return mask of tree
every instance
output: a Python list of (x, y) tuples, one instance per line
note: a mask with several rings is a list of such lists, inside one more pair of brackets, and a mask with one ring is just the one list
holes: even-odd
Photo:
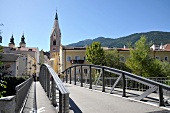
[(86, 48), (86, 58), (89, 63), (96, 65), (103, 65), (105, 60), (104, 51), (102, 47), (101, 46), (100, 42), (93, 42), (91, 45)]
[(105, 51), (105, 66), (111, 67), (113, 68), (117, 68), (120, 66), (118, 66), (120, 62), (119, 63), (120, 58), (117, 50), (116, 49), (114, 50)]
[[(0, 98), (4, 96), (2, 95), (7, 92), (3, 90), (1, 89), (5, 89), (7, 86), (6, 87), (7, 82), (3, 81), (2, 78), (2, 70), (0, 70), (0, 90), (1, 88), (0, 93)], [(0, 44), (0, 53), (2, 53), (3, 49), (3, 48)], [(0, 65), (2, 65), (2, 62), (0, 62)], [(0, 56), (0, 60), (2, 57), (3, 56)]]
[(119, 52), (115, 49), (113, 50), (105, 51), (105, 66), (106, 66), (118, 69), (126, 71), (130, 71), (130, 69), (126, 67), (125, 63), (120, 61), (121, 58), (123, 58), (123, 56), (119, 54)]
[[(1, 79), (2, 75), (2, 71), (0, 69), (0, 89), (2, 89), (6, 88), (6, 84), (8, 84), (4, 81), (2, 81), (2, 77)], [(6, 91), (0, 90), (0, 99), (2, 97), (5, 92), (6, 94)], [(0, 53), (4, 52), (3, 51), (3, 48), (0, 44)], [(2, 43), (2, 38), (0, 34), (0, 43)], [(0, 24), (0, 26), (3, 26), (3, 24)], [(0, 56), (0, 60), (2, 57), (3, 56)], [(0, 62), (0, 66), (2, 63), (3, 62)], [(1, 35), (1, 31), (0, 29), (0, 33)]]
[(130, 51), (130, 55), (129, 59), (126, 60), (126, 66), (130, 68), (134, 74), (140, 75), (143, 76), (149, 76), (148, 73), (150, 71), (148, 67), (151, 67), (149, 66), (153, 63), (151, 58), (149, 57), (150, 51), (149, 45), (146, 42), (146, 37), (143, 35), (142, 35), (139, 40), (135, 43), (135, 49), (130, 48), (132, 49)]
[[(159, 64), (161, 65), (161, 76), (167, 77), (170, 78), (170, 66), (169, 62), (163, 61), (163, 62), (159, 60)], [(160, 73), (160, 72), (159, 71), (159, 73)]]

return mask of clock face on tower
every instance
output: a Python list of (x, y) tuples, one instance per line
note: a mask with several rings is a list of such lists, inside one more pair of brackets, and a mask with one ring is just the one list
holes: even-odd
[(58, 46), (52, 47), (52, 51), (55, 52), (59, 52), (59, 47), (61, 46), (56, 45)]
[(54, 48), (51, 50), (56, 51), (56, 47), (52, 47)]

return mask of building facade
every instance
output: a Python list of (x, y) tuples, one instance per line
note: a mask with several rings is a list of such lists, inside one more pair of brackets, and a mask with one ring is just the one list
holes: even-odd
[[(19, 75), (31, 74), (30, 75), (33, 73), (36, 73), (36, 75), (39, 75), (39, 66), (40, 68), (39, 61), (39, 51), (38, 47), (26, 47), (26, 45), (24, 33), (21, 38), (21, 42), (19, 43), (19, 47), (16, 47), (14, 42), (14, 38), (13, 35), (11, 36), (9, 46), (7, 47), (4, 46), (3, 49), (3, 53), (10, 53), (22, 55), (20, 56), (23, 57), (22, 60), (25, 60), (25, 63), (21, 64), (23, 66), (19, 67), (22, 69), (19, 71)], [(32, 66), (28, 66), (29, 63)], [(32, 69), (29, 69), (30, 68)]]
[(18, 76), (19, 67), (19, 63), (20, 55), (14, 54), (5, 53), (1, 53), (0, 55), (2, 58), (0, 60), (2, 63), (0, 66), (1, 74), (2, 75), (14, 76)]

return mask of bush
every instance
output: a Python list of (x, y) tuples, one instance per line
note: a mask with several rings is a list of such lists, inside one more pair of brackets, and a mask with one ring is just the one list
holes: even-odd
[(28, 76), (23, 76), (17, 77), (11, 76), (13, 77), (9, 76), (5, 76), (2, 78), (4, 82), (5, 81), (7, 84), (6, 83), (6, 88), (2, 88), (1, 87), (0, 92), (3, 91), (7, 92), (3, 94), (4, 97), (7, 96), (15, 95), (16, 94), (15, 87), (29, 78)]
[[(4, 81), (0, 80), (0, 87), (1, 89), (5, 89), (6, 88), (6, 84), (8, 84)], [(7, 92), (4, 90), (1, 91), (0, 89), (0, 98), (4, 96), (3, 95)]]

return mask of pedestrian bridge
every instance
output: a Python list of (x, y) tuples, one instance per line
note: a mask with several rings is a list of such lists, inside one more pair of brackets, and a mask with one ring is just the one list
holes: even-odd
[[(58, 76), (50, 66), (46, 64), (42, 64), (38, 82), (33, 82), (28, 93), (27, 97), (20, 107), (18, 105), (18, 111), (26, 113), (32, 112), (39, 113), (54, 113), (58, 112), (63, 113), (169, 113), (170, 111), (169, 99), (170, 95), (170, 86), (141, 77), (128, 72), (123, 71), (108, 67), (103, 66), (89, 65), (75, 65), (69, 68), (62, 72), (63, 74), (63, 78), (59, 78)], [(129, 86), (134, 83), (133, 81), (137, 82), (138, 86), (137, 87), (141, 88), (140, 84), (146, 88), (145, 90), (132, 90)], [(111, 74), (109, 73), (117, 75), (117, 79), (113, 81), (111, 79), (110, 85), (108, 85), (107, 75)], [(96, 71), (96, 69), (100, 71), (97, 79), (93, 79), (93, 71)], [(83, 76), (83, 70), (85, 66), (88, 71), (88, 75)], [(76, 73), (78, 69), (80, 70), (79, 73)]]

